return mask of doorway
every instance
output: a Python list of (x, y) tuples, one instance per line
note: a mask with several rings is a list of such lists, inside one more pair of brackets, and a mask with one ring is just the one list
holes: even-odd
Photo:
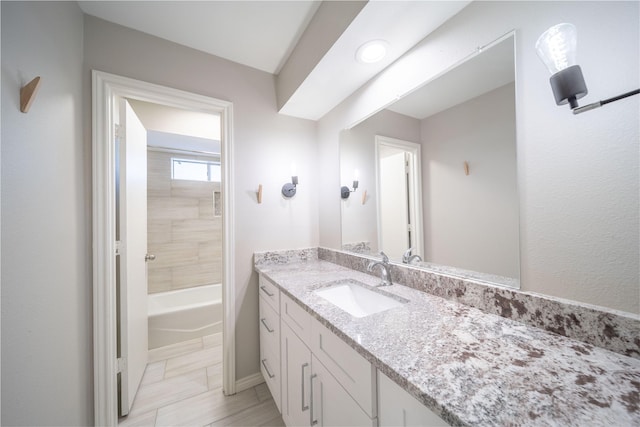
[(413, 253), (423, 255), (422, 203), (421, 152), (419, 144), (388, 137), (376, 135), (375, 140), (376, 154), (376, 176), (378, 220), (378, 247), (386, 252), (389, 257), (397, 259), (411, 247)]
[(235, 321), (233, 313), (234, 302), (233, 219), (233, 204), (231, 198), (233, 183), (229, 167), (232, 163), (232, 103), (110, 74), (93, 70), (93, 103), (92, 107), (93, 143), (93, 201), (94, 333), (94, 389), (95, 423), (99, 425), (117, 425), (117, 374), (122, 361), (117, 360), (117, 306), (116, 302), (117, 254), (119, 246), (116, 242), (116, 139), (115, 115), (118, 99), (123, 98), (188, 110), (219, 115), (221, 124), (220, 151), (220, 167), (221, 183), (219, 204), (222, 215), (222, 312), (222, 351), (223, 355), (222, 374), (223, 390), (226, 395), (235, 394)]

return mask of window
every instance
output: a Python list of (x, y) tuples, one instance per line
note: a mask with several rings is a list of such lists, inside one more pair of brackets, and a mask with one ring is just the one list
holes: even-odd
[(186, 180), (212, 182), (221, 182), (221, 166), (219, 161), (207, 161), (172, 158), (172, 179), (177, 180)]

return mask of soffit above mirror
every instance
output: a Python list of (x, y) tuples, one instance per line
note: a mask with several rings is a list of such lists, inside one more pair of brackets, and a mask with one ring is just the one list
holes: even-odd
[[(283, 114), (317, 121), (369, 80), (472, 2), (465, 1), (372, 1), (330, 2), (308, 1), (262, 1), (258, 2), (232, 1), (176, 2), (152, 1), (111, 2), (107, 1), (84, 1), (78, 2), (84, 13), (257, 69), (277, 75), (278, 109)], [(385, 59), (374, 64), (364, 64), (356, 62), (355, 53), (359, 46), (372, 39), (382, 39), (389, 43), (389, 51)], [(315, 27), (325, 31), (310, 31)], [(319, 13), (330, 8), (330, 13)], [(324, 22), (313, 22), (324, 17)], [(306, 38), (308, 29), (312, 35)]]
[[(313, 120), (318, 120), (369, 80), (400, 57), (445, 22), (469, 4), (469, 1), (435, 1), (421, 2), (411, 1), (377, 2), (371, 1), (366, 4), (318, 63), (311, 67), (306, 67), (311, 70), (286, 100), (279, 100), (280, 113)], [(380, 62), (365, 64), (356, 61), (356, 53), (359, 47), (372, 40), (383, 40), (388, 43), (387, 55)], [(297, 51), (288, 60), (295, 61)], [(288, 63), (283, 68), (283, 73), (287, 71)]]

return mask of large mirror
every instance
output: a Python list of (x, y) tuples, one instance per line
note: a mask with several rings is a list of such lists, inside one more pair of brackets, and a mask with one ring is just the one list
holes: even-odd
[(519, 288), (519, 220), (516, 155), (514, 35), (510, 34), (481, 49), (457, 66), (357, 125), (340, 133), (342, 250), (377, 255), (382, 250), (390, 259), (457, 276)]

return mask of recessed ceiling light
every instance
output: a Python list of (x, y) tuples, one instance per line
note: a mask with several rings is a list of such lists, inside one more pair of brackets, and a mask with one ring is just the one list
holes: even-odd
[(359, 62), (364, 63), (374, 63), (379, 61), (383, 59), (387, 52), (388, 43), (383, 40), (372, 40), (361, 45), (358, 49), (356, 53), (356, 58)]

